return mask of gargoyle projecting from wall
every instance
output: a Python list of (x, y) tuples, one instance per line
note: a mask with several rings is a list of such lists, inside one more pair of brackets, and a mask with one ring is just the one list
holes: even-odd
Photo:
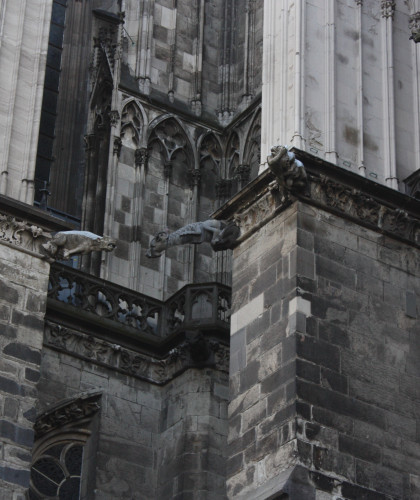
[(104, 251), (111, 252), (116, 246), (116, 241), (106, 236), (102, 237), (87, 231), (67, 231), (59, 232), (52, 237), (50, 241), (42, 245), (43, 250), (45, 251), (46, 255), (54, 259), (61, 260), (68, 260), (72, 255), (79, 254), (84, 255), (94, 251)]
[(271, 156), (267, 157), (267, 162), (270, 169), (276, 176), (280, 185), (288, 190), (303, 190), (307, 185), (307, 177), (305, 169), (302, 163), (298, 160), (296, 158), (294, 153), (288, 150), (287, 146), (273, 146), (271, 149)]
[(217, 220), (207, 220), (207, 221), (191, 223), (171, 233), (164, 231), (157, 233), (150, 243), (146, 256), (151, 258), (160, 257), (165, 250), (173, 246), (191, 243), (196, 244), (207, 242), (211, 244), (213, 250), (218, 251), (230, 249), (238, 237), (240, 230), (235, 224)]

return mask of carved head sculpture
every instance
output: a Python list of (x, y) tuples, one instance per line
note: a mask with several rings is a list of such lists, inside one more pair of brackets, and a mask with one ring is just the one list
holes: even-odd
[(51, 258), (67, 260), (74, 254), (85, 255), (94, 251), (105, 251), (109, 252), (114, 250), (116, 246), (116, 240), (106, 236), (101, 237), (87, 231), (64, 231), (56, 233), (47, 243), (42, 245), (44, 252)]
[(271, 147), (271, 156), (267, 157), (267, 161), (270, 166), (278, 163), (283, 159), (288, 160), (287, 154), (288, 150), (286, 146), (278, 145)]
[(116, 247), (116, 240), (111, 238), (107, 236), (103, 236), (103, 237), (97, 240), (99, 249), (105, 251), (109, 252), (113, 251)]
[(163, 231), (158, 233), (151, 241), (149, 248), (147, 252), (146, 251), (146, 256), (150, 258), (156, 258), (161, 256), (163, 252), (167, 249), (168, 245), (168, 239), (169, 237), (167, 232)]

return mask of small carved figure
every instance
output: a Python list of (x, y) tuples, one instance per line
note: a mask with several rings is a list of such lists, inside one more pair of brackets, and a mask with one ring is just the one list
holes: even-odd
[(190, 243), (195, 244), (200, 244), (204, 242), (209, 242), (215, 251), (224, 250), (230, 248), (239, 235), (239, 228), (232, 223), (229, 224), (225, 221), (213, 220), (212, 219), (205, 221), (192, 223), (185, 226), (172, 233), (168, 233), (165, 231), (159, 232), (151, 241), (146, 256), (151, 258), (160, 257), (166, 249), (173, 246), (186, 244)]
[(307, 184), (307, 177), (305, 169), (302, 163), (298, 160), (293, 152), (290, 152), (286, 146), (273, 146), (271, 150), (272, 155), (267, 158), (267, 162), (270, 169), (276, 176), (282, 186), (289, 190), (293, 189), (298, 190), (304, 189)]
[(68, 260), (72, 255), (79, 254), (84, 255), (94, 251), (103, 251), (111, 252), (116, 246), (116, 241), (106, 236), (102, 237), (87, 231), (63, 231), (54, 235), (51, 240), (44, 244), (42, 246), (48, 256), (60, 260)]

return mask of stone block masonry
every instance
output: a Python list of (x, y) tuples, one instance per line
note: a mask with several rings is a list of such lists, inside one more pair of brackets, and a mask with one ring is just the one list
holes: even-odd
[[(229, 407), (228, 497), (238, 499), (286, 498), (311, 500), (418, 499), (420, 494), (419, 390), (420, 374), (418, 361), (420, 324), (419, 207), (414, 199), (378, 190), (372, 182), (364, 182), (363, 195), (352, 186), (352, 178), (336, 170), (332, 181), (325, 176), (321, 182), (309, 163), (309, 183), (305, 193), (290, 196), (286, 191), (279, 197), (268, 173), (264, 186), (261, 179), (256, 181), (219, 215), (226, 218), (234, 213), (243, 233), (233, 256), (233, 305), (231, 340), (231, 401)], [(404, 220), (409, 221), (410, 231), (403, 225), (389, 224), (391, 213), (397, 216), (405, 205)], [(379, 221), (374, 213), (365, 212), (366, 202), (385, 215)]]
[(0, 214), (2, 223), (0, 237), (0, 441), (1, 445), (0, 464), (0, 498), (20, 499), (29, 486), (31, 455), (34, 438), (34, 426), (38, 396), (37, 384), (40, 377), (41, 351), (43, 342), (44, 322), (50, 265), (37, 250), (39, 244), (35, 236), (37, 228), (46, 232), (59, 229), (61, 224), (39, 210), (0, 197)]
[[(1, 271), (0, 292), (0, 308), (1, 312), (0, 325), (1, 332), (0, 339), (1, 358), (0, 363), (0, 438), (2, 446), (2, 453), (0, 463), (0, 498), (12, 498), (12, 492), (24, 492), (29, 485), (31, 453), (34, 438), (33, 425), (36, 415), (35, 406), (37, 399), (36, 384), (39, 378), (43, 335), (43, 319), (49, 272), (49, 264), (39, 258), (16, 250), (0, 243), (0, 265)], [(34, 297), (39, 295), (44, 290), (44, 296), (34, 306)]]

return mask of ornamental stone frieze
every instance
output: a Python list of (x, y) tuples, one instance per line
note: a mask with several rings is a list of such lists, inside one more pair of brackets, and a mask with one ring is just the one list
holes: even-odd
[(45, 242), (47, 238), (51, 237), (50, 233), (46, 232), (41, 228), (28, 222), (25, 220), (17, 218), (9, 214), (3, 213), (0, 212), (0, 241), (32, 252), (41, 253), (41, 245)]
[[(296, 201), (302, 201), (356, 222), (377, 231), (400, 239), (420, 247), (420, 204), (418, 200), (314, 157), (308, 153), (295, 149), (290, 151), (276, 147), (268, 159), (269, 168), (224, 206), (213, 214), (216, 219), (233, 220), (240, 229), (240, 236), (233, 246), (238, 244), (269, 221), (278, 213)], [(286, 155), (285, 151), (293, 155), (292, 159)]]
[(67, 353), (71, 355), (118, 371), (155, 384), (162, 385), (168, 382), (181, 372), (192, 367), (213, 367), (221, 371), (228, 372), (229, 366), (229, 346), (216, 340), (206, 338), (200, 334), (194, 333), (186, 335), (186, 339), (168, 351), (164, 356), (159, 358), (144, 354), (72, 329), (51, 321), (46, 321), (44, 333), (44, 345), (52, 349)]
[(47, 410), (39, 415), (36, 420), (34, 425), (35, 437), (37, 439), (56, 429), (61, 429), (65, 426), (76, 424), (82, 420), (91, 419), (100, 409), (99, 401), (101, 396), (101, 392), (90, 392), (69, 400), (64, 401)]
[(147, 167), (149, 157), (149, 153), (147, 148), (142, 147), (135, 150), (135, 165), (138, 166), (145, 165), (143, 166)]

